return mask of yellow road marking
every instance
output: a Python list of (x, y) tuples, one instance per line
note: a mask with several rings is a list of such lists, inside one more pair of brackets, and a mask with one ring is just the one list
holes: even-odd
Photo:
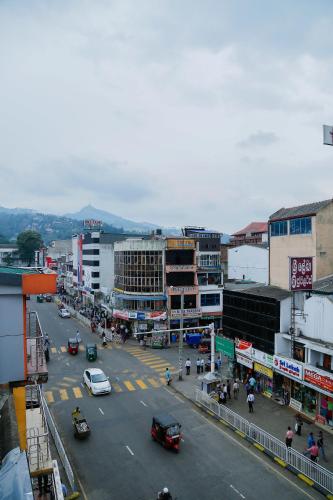
[(148, 366), (153, 369), (164, 368), (171, 366), (170, 365), (169, 363), (162, 362), (164, 363), (158, 362), (159, 363), (153, 362), (155, 363), (151, 363), (147, 362), (149, 363), (144, 363)]
[(149, 387), (140, 379), (139, 379), (135, 380), (135, 381), (140, 388), (142, 389), (146, 389)]
[(65, 387), (70, 387), (70, 384), (66, 382), (59, 382), (58, 386), (59, 385)]
[(296, 475), (307, 484), (310, 486), (313, 486), (314, 482), (306, 476), (303, 474), (300, 473)]
[(121, 392), (123, 391), (121, 387), (116, 383), (112, 383), (112, 388), (113, 388), (115, 392)]
[(154, 387), (156, 388), (160, 387), (160, 385), (156, 380), (152, 378), (149, 378), (147, 379), (150, 384)]
[(276, 461), (280, 466), (285, 467), (286, 467), (287, 464), (283, 460), (278, 457), (274, 457), (274, 461)]
[(46, 391), (45, 394), (46, 398), (48, 403), (53, 403), (54, 401), (53, 393), (50, 391)]
[(162, 385), (164, 385), (166, 383), (165, 378), (161, 377), (159, 378), (161, 379), (159, 379)]
[(148, 355), (141, 356), (137, 356), (139, 355), (135, 356), (138, 360), (143, 361), (147, 360), (148, 361), (161, 361), (161, 358), (154, 356), (151, 355), (147, 356)]
[(264, 451), (264, 447), (261, 445), (257, 443), (253, 443), (253, 446), (257, 448), (259, 450), (263, 452)]
[(62, 353), (66, 352), (67, 350), (68, 349), (64, 346), (61, 346), (60, 349)]
[(57, 353), (57, 351), (56, 347), (51, 347), (51, 351), (53, 354)]
[(77, 380), (76, 378), (67, 377), (63, 377), (63, 381), (64, 380), (74, 383), (78, 381)]
[(130, 381), (125, 381), (123, 382), (126, 387), (129, 391), (135, 391), (135, 387), (133, 385)]
[(84, 346), (83, 345), (79, 345), (79, 351), (84, 352), (85, 350)]
[(80, 388), (78, 387), (74, 387), (73, 390), (73, 392), (76, 398), (82, 398), (83, 396)]
[[(235, 429), (235, 433), (242, 437), (243, 438), (245, 438), (246, 435), (242, 432), (237, 429), (236, 431)], [(223, 419), (222, 421), (221, 419), (220, 421), (224, 423)]]
[(68, 394), (66, 389), (59, 389), (60, 396), (62, 400), (68, 400), (69, 398), (68, 399)]

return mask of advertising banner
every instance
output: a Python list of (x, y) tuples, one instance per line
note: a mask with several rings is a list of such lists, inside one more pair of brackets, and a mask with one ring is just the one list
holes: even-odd
[(319, 388), (333, 393), (333, 374), (319, 370), (313, 367), (309, 368), (304, 368), (304, 380)]
[(274, 355), (274, 369), (290, 378), (293, 378), (299, 380), (303, 380), (303, 366), (299, 363), (294, 360), (288, 359), (280, 356)]
[(313, 257), (290, 257), (290, 291), (300, 291), (312, 289), (313, 267)]
[(167, 249), (195, 249), (195, 241), (194, 239), (182, 238), (167, 238)]
[(254, 370), (259, 373), (261, 373), (272, 379), (273, 377), (273, 371), (272, 369), (260, 364), (256, 362), (254, 362)]
[(268, 354), (260, 350), (253, 348), (252, 349), (252, 359), (255, 361), (259, 361), (260, 363), (269, 367), (273, 367), (273, 355)]
[(129, 319), (129, 316), (128, 311), (123, 310), (119, 310), (115, 309), (113, 311), (113, 317), (115, 318), (127, 320)]
[(235, 339), (235, 343), (236, 353), (246, 356), (250, 358), (251, 358), (252, 354), (252, 343), (249, 342), (245, 340), (239, 339)]
[(234, 352), (235, 350), (233, 341), (224, 337), (220, 337), (216, 336), (215, 339), (215, 346), (216, 352), (220, 352), (222, 353), (226, 356), (232, 359), (234, 359)]
[(251, 359), (247, 357), (240, 354), (236, 354), (236, 358), (237, 362), (247, 367), (252, 369), (253, 367), (253, 363)]

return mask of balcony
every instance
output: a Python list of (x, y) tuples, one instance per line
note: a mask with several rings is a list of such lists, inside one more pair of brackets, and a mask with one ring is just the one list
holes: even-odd
[(165, 265), (166, 273), (175, 272), (190, 272), (195, 273), (197, 269), (197, 266), (195, 265)]
[(46, 383), (48, 379), (48, 370), (44, 350), (44, 339), (43, 334), (37, 313), (33, 311), (27, 313), (26, 323), (27, 339), (26, 338), (27, 346), (27, 383)]
[(182, 317), (185, 318), (190, 318), (201, 317), (202, 313), (201, 308), (192, 308), (190, 309), (182, 309), (184, 310), (178, 309), (171, 309), (170, 312), (170, 318), (173, 319), (178, 319)]
[(168, 295), (180, 295), (184, 294), (185, 295), (189, 295), (198, 294), (198, 286), (194, 285), (195, 286), (171, 286), (167, 287)]

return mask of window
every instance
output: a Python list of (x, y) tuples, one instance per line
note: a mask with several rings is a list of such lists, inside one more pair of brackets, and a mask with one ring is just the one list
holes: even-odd
[(91, 277), (94, 278), (98, 278), (100, 277), (100, 273), (98, 272), (94, 272), (94, 270), (91, 274)]
[(288, 233), (288, 225), (287, 221), (277, 221), (271, 223), (271, 236), (280, 236), (287, 235)]
[(205, 268), (209, 267), (218, 268), (220, 265), (220, 254), (202, 254), (204, 255), (200, 255), (198, 264), (201, 268)]
[(99, 255), (99, 249), (83, 249), (83, 255)]
[(220, 294), (214, 294), (202, 294), (201, 297), (201, 305), (202, 307), (211, 306), (219, 306), (220, 304)]
[(302, 218), (290, 219), (290, 233), (291, 235), (300, 234), (311, 234), (312, 229), (311, 222), (311, 217), (306, 217)]

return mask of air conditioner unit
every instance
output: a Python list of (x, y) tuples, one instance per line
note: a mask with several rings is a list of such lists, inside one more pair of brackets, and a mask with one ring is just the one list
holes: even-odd
[(301, 329), (297, 327), (295, 330), (295, 336), (297, 336), (297, 337), (301, 335), (302, 333)]

